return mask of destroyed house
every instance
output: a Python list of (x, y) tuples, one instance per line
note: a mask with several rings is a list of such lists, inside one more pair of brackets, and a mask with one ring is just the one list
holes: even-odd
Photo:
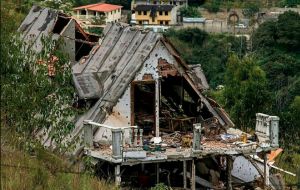
[(76, 21), (69, 16), (59, 11), (47, 8), (43, 8), (38, 6), (33, 6), (28, 14), (24, 20), (21, 24), (18, 30), (21, 35), (21, 39), (26, 42), (25, 48), (30, 49), (36, 52), (41, 52), (44, 46), (43, 41), (48, 38), (49, 41), (62, 41), (58, 44), (62, 51), (66, 53), (69, 57), (71, 62), (74, 62), (78, 60), (83, 56), (88, 55), (93, 46), (98, 42), (98, 37), (96, 36), (85, 33)]
[[(90, 54), (79, 61), (72, 68), (74, 84), (77, 90), (79, 99), (92, 103), (90, 109), (77, 120), (75, 129), (71, 135), (71, 139), (80, 136), (84, 139), (84, 153), (94, 159), (101, 176), (114, 177), (118, 185), (121, 181), (128, 185), (134, 176), (140, 180), (138, 184), (146, 187), (153, 182), (153, 172), (156, 177), (155, 184), (162, 180), (162, 175), (167, 173), (164, 182), (171, 186), (179, 186), (194, 189), (198, 186), (209, 188), (214, 188), (222, 183), (218, 169), (227, 167), (226, 179), (224, 183), (230, 189), (233, 176), (243, 178), (236, 180), (242, 183), (252, 181), (259, 175), (263, 176), (260, 168), (255, 168), (244, 156), (260, 153), (265, 153), (278, 146), (278, 133), (270, 128), (278, 129), (278, 117), (263, 115), (258, 115), (257, 130), (260, 141), (254, 139), (248, 134), (236, 129), (225, 111), (213, 100), (205, 96), (203, 92), (208, 89), (208, 85), (200, 65), (187, 65), (171, 43), (163, 35), (120, 24), (109, 24), (106, 28), (98, 46), (94, 47)], [(245, 163), (254, 167), (251, 178), (239, 176), (243, 169), (247, 170)], [(196, 171), (207, 171), (208, 178), (199, 177)], [(148, 182), (143, 181), (139, 177), (147, 175)], [(76, 153), (82, 152), (82, 146), (78, 146)], [(264, 177), (265, 184), (269, 184), (268, 177)], [(106, 170), (111, 172), (112, 176), (105, 175)], [(213, 164), (205, 164), (205, 159)], [(170, 170), (176, 168), (171, 176)], [(232, 161), (236, 161), (233, 170)], [(169, 182), (172, 175), (175, 180)], [(264, 169), (268, 166), (262, 164)], [(190, 185), (186, 184), (189, 179)]]
[[(228, 190), (232, 188), (232, 183), (247, 184), (261, 177), (265, 185), (269, 185), (269, 170), (271, 166), (267, 162), (266, 154), (278, 146), (278, 117), (261, 114), (257, 114), (255, 135), (249, 135), (235, 128), (227, 113), (214, 101), (203, 94), (209, 87), (200, 65), (187, 65), (170, 41), (161, 34), (117, 23), (107, 25), (100, 39), (84, 32), (75, 20), (55, 10), (34, 6), (18, 29), (27, 47), (39, 53), (43, 47), (43, 37), (48, 37), (52, 40), (62, 39), (63, 43), (59, 47), (69, 55), (72, 65), (72, 72), (74, 85), (77, 91), (77, 106), (86, 106), (87, 112), (75, 120), (75, 127), (64, 142), (74, 142), (77, 146), (73, 154), (80, 155), (84, 154), (92, 158), (98, 175), (107, 179), (115, 179), (116, 183), (142, 187), (149, 187), (156, 183), (163, 182), (170, 186), (188, 188), (203, 187), (213, 189), (226, 185)], [(52, 145), (46, 131), (41, 131), (45, 135), (40, 139), (45, 146)], [(76, 139), (81, 139), (83, 143), (77, 143)], [(129, 184), (136, 180), (139, 184)], [(256, 157), (260, 153), (262, 160)]]
[[(116, 127), (137, 126), (143, 129), (145, 134), (153, 135), (158, 137), (160, 132), (191, 131), (194, 123), (203, 122), (213, 123), (220, 128), (224, 129), (234, 125), (223, 110), (214, 101), (204, 96), (201, 92), (207, 89), (208, 85), (200, 66), (198, 65), (189, 66), (181, 58), (176, 50), (168, 40), (159, 34), (149, 31), (143, 31), (137, 28), (115, 24), (106, 27), (105, 34), (99, 46), (94, 47), (91, 54), (87, 57), (75, 64), (72, 69), (74, 81), (80, 99), (98, 99), (95, 104), (79, 121), (78, 127), (85, 120), (91, 120), (95, 122)], [(111, 140), (111, 134), (106, 134), (106, 128), (101, 128), (95, 135), (94, 141)], [(107, 139), (101, 138), (105, 136)]]

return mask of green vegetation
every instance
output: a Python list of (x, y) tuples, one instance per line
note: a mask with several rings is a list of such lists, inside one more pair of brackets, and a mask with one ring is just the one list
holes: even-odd
[(198, 7), (187, 6), (189, 7), (181, 7), (179, 10), (181, 14), (181, 16), (186, 17), (193, 17), (191, 18), (201, 17), (201, 15), (197, 8)]
[(65, 161), (67, 159), (46, 150), (40, 146), (33, 147), (29, 150), (26, 150), (27, 139), (13, 132), (1, 123), (1, 189), (10, 190), (20, 190), (35, 189), (52, 190), (52, 189), (63, 190), (116, 190), (117, 188), (100, 180), (93, 176), (91, 172), (81, 171), (82, 170), (79, 164), (71, 165)]
[(245, 5), (242, 11), (243, 15), (246, 17), (250, 18), (254, 16), (255, 14), (259, 12), (259, 6), (257, 4), (253, 3), (249, 3)]
[(157, 185), (156, 183), (156, 186), (151, 188), (151, 190), (169, 190), (170, 188), (162, 183), (158, 183)]
[(255, 112), (264, 112), (273, 115), (278, 115), (281, 119), (280, 125), (281, 135), (281, 145), (289, 149), (293, 148), (295, 151), (299, 151), (300, 140), (294, 139), (300, 139), (300, 130), (295, 114), (298, 113), (292, 105), (299, 101), (296, 97), (300, 95), (300, 58), (299, 54), (300, 46), (300, 23), (292, 22), (300, 19), (298, 13), (289, 11), (279, 16), (278, 22), (272, 21), (264, 23), (254, 32), (251, 40), (253, 43), (253, 48), (251, 52), (246, 50), (246, 43), (245, 38), (240, 38), (228, 35), (210, 35), (196, 28), (183, 29), (174, 31), (173, 29), (165, 34), (175, 45), (186, 61), (190, 64), (201, 64), (212, 89), (215, 89), (219, 85), (224, 85), (225, 89), (221, 91), (213, 91), (209, 93), (221, 102), (229, 113), (238, 127), (246, 129), (253, 129), (254, 125)]
[(91, 27), (87, 29), (87, 32), (92, 34), (101, 35), (103, 31), (103, 28), (99, 27)]
[(166, 37), (169, 38), (182, 55), (186, 62), (190, 64), (201, 64), (204, 71), (211, 87), (214, 88), (218, 85), (222, 85), (224, 81), (224, 76), (226, 67), (226, 63), (230, 53), (232, 52), (237, 54), (241, 56), (246, 52), (246, 45), (244, 37), (236, 37), (228, 35), (223, 34), (213, 35), (209, 35), (205, 32), (197, 28), (187, 28), (189, 29), (171, 30), (165, 33)]
[(247, 131), (249, 127), (253, 129), (255, 125), (255, 114), (259, 112), (266, 112), (269, 105), (270, 94), (267, 90), (266, 85), (267, 87), (265, 72), (258, 66), (257, 62), (254, 58), (250, 57), (245, 57), (241, 59), (234, 55), (232, 55), (227, 62), (227, 66), (225, 76), (225, 89), (223, 94), (225, 101), (224, 103), (225, 107), (229, 112), (236, 125), (243, 129)]
[[(245, 39), (223, 34), (221, 35), (210, 35), (198, 29), (194, 28), (185, 29), (167, 32), (166, 35), (175, 45), (188, 64), (201, 64), (211, 87), (211, 91), (207, 94), (213, 96), (229, 113), (235, 124), (239, 128), (245, 129), (250, 132), (253, 131), (255, 124), (255, 113), (262, 112), (272, 115), (276, 115), (280, 117), (280, 146), (284, 148), (285, 152), (278, 161), (279, 165), (293, 172), (297, 173), (297, 163), (299, 163), (300, 141), (300, 124), (299, 122), (300, 110), (300, 23), (294, 20), (300, 20), (300, 14), (289, 11), (279, 16), (278, 21), (269, 21), (262, 24), (251, 36), (252, 47), (251, 51), (246, 50), (246, 44)], [(295, 184), (298, 178), (284, 175), (285, 178), (289, 184)], [(214, 90), (219, 85), (224, 85), (225, 88), (220, 90)]]
[(221, 1), (217, 0), (210, 0), (212, 1), (208, 1), (203, 5), (204, 7), (205, 8), (210, 12), (214, 13), (219, 12), (221, 3)]
[[(44, 48), (39, 55), (31, 51), (22, 44), (16, 31), (24, 17), (25, 5), (23, 10), (16, 6), (12, 0), (8, 1), (1, 1), (1, 102), (1, 189), (13, 190), (18, 189), (60, 189), (111, 190), (116, 188), (97, 179), (87, 167), (83, 170), (82, 165), (73, 160), (75, 165), (68, 161), (61, 156), (64, 151), (73, 148), (68, 144), (62, 143), (62, 140), (74, 126), (73, 117), (78, 114), (78, 110), (73, 109), (72, 104), (74, 89), (72, 83), (70, 68), (67, 57), (59, 51), (59, 46), (60, 42), (54, 42), (44, 37), (42, 41)], [(32, 136), (37, 135), (37, 131), (48, 130), (48, 135), (51, 142), (57, 146), (53, 151), (45, 150), (39, 141), (35, 140)], [(55, 76), (48, 76), (48, 63), (54, 55), (59, 59), (55, 64)]]
[(274, 21), (264, 23), (255, 31), (252, 37), (253, 45), (253, 53), (258, 57), (260, 67), (265, 71), (268, 82), (268, 89), (272, 95), (272, 102), (271, 109), (273, 114), (281, 116), (281, 130), (282, 140), (281, 144), (285, 147), (295, 149), (295, 151), (299, 151), (300, 141), (300, 131), (299, 124), (296, 118), (296, 112), (291, 110), (295, 110), (295, 106), (299, 100), (296, 96), (300, 96), (300, 58), (299, 54), (300, 48), (300, 23), (292, 21), (294, 20), (300, 20), (300, 14), (290, 11), (289, 11), (279, 16), (278, 21), (274, 22)]

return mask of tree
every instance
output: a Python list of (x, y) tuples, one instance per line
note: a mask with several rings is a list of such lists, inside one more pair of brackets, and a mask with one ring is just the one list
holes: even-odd
[(253, 49), (256, 50), (263, 48), (273, 47), (276, 45), (278, 37), (277, 30), (276, 22), (272, 21), (268, 21), (259, 26), (259, 27), (253, 34), (251, 37), (252, 42), (253, 46)]
[(300, 22), (296, 22), (300, 20), (300, 14), (292, 11), (288, 11), (278, 17), (278, 21), (268, 21), (259, 26), (252, 36), (254, 50), (269, 47), (267, 48), (275, 49), (274, 46), (290, 51), (294, 52), (298, 52), (300, 49)]
[(70, 13), (71, 12), (74, 5), (73, 6), (73, 1), (71, 0), (44, 0), (40, 2), (40, 5), (46, 7), (52, 8), (55, 9), (60, 10), (66, 13)]
[(220, 0), (209, 0), (211, 1), (207, 1), (204, 5), (205, 8), (210, 12), (215, 13), (219, 11), (220, 9), (220, 2), (221, 4)]
[(242, 10), (243, 15), (246, 17), (250, 18), (254, 16), (255, 16), (255, 14), (259, 12), (259, 6), (257, 4), (253, 3), (248, 3), (244, 6), (246, 7)]
[(252, 57), (246, 57), (241, 59), (233, 54), (229, 59), (227, 65), (225, 76), (225, 88), (224, 92), (225, 102), (225, 106), (229, 111), (235, 123), (239, 128), (246, 129), (250, 129), (255, 127), (255, 114), (258, 112), (263, 112), (268, 109), (270, 97), (266, 87), (267, 83), (264, 71), (258, 66), (256, 60)]
[(181, 7), (179, 10), (181, 14), (182, 17), (188, 17), (192, 18), (201, 17), (201, 15), (197, 8), (195, 7), (189, 6), (187, 7)]
[[(28, 145), (36, 141), (31, 137), (39, 132), (46, 132), (57, 148), (70, 148), (69, 144), (62, 144), (62, 141), (74, 126), (73, 118), (79, 114), (80, 110), (74, 109), (72, 106), (75, 89), (72, 85), (72, 74), (68, 58), (57, 48), (60, 42), (51, 40), (51, 36), (48, 38), (44, 37), (40, 38), (44, 48), (40, 53), (33, 52), (29, 48), (25, 48), (25, 44), (19, 37), (16, 31), (21, 21), (18, 14), (16, 14), (8, 8), (11, 4), (7, 4), (1, 8), (1, 21), (3, 25), (1, 28), (1, 66), (1, 123), (10, 129), (15, 130), (27, 139)], [(53, 61), (54, 56), (59, 59), (52, 63), (55, 68), (55, 76), (49, 76), (49, 62)]]
[(291, 11), (288, 11), (283, 14), (279, 15), (277, 23), (277, 31), (278, 41), (277, 39), (278, 44), (290, 50), (291, 50), (295, 51), (300, 50), (300, 17), (299, 13)]

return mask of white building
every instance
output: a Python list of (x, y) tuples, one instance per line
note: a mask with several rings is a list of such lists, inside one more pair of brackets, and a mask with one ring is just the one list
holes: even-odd
[(119, 22), (121, 19), (121, 12), (122, 6), (110, 4), (102, 3), (96, 3), (98, 4), (93, 4), (77, 7), (73, 9), (76, 17), (81, 20), (85, 20), (92, 19), (96, 17), (106, 16), (105, 17), (105, 22), (108, 23), (115, 22)]

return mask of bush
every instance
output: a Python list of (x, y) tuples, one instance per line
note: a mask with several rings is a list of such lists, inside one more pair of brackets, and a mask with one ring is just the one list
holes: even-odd
[(90, 29), (89, 27), (87, 31), (90, 33), (98, 35), (101, 35), (103, 31), (103, 28), (97, 27), (90, 27)]
[(151, 188), (151, 190), (170, 190), (168, 189), (170, 188), (162, 183), (158, 183), (160, 184), (156, 184), (156, 186)]
[(253, 3), (248, 3), (242, 11), (242, 12), (244, 16), (249, 18), (254, 16), (255, 14), (259, 12), (259, 6), (257, 4)]
[(195, 7), (187, 6), (189, 7), (181, 7), (179, 10), (181, 14), (182, 17), (193, 17), (191, 18), (201, 17), (201, 15), (197, 8)]
[(218, 0), (212, 0), (204, 4), (204, 8), (205, 8), (210, 12), (214, 13), (219, 12), (220, 8), (220, 1)]

